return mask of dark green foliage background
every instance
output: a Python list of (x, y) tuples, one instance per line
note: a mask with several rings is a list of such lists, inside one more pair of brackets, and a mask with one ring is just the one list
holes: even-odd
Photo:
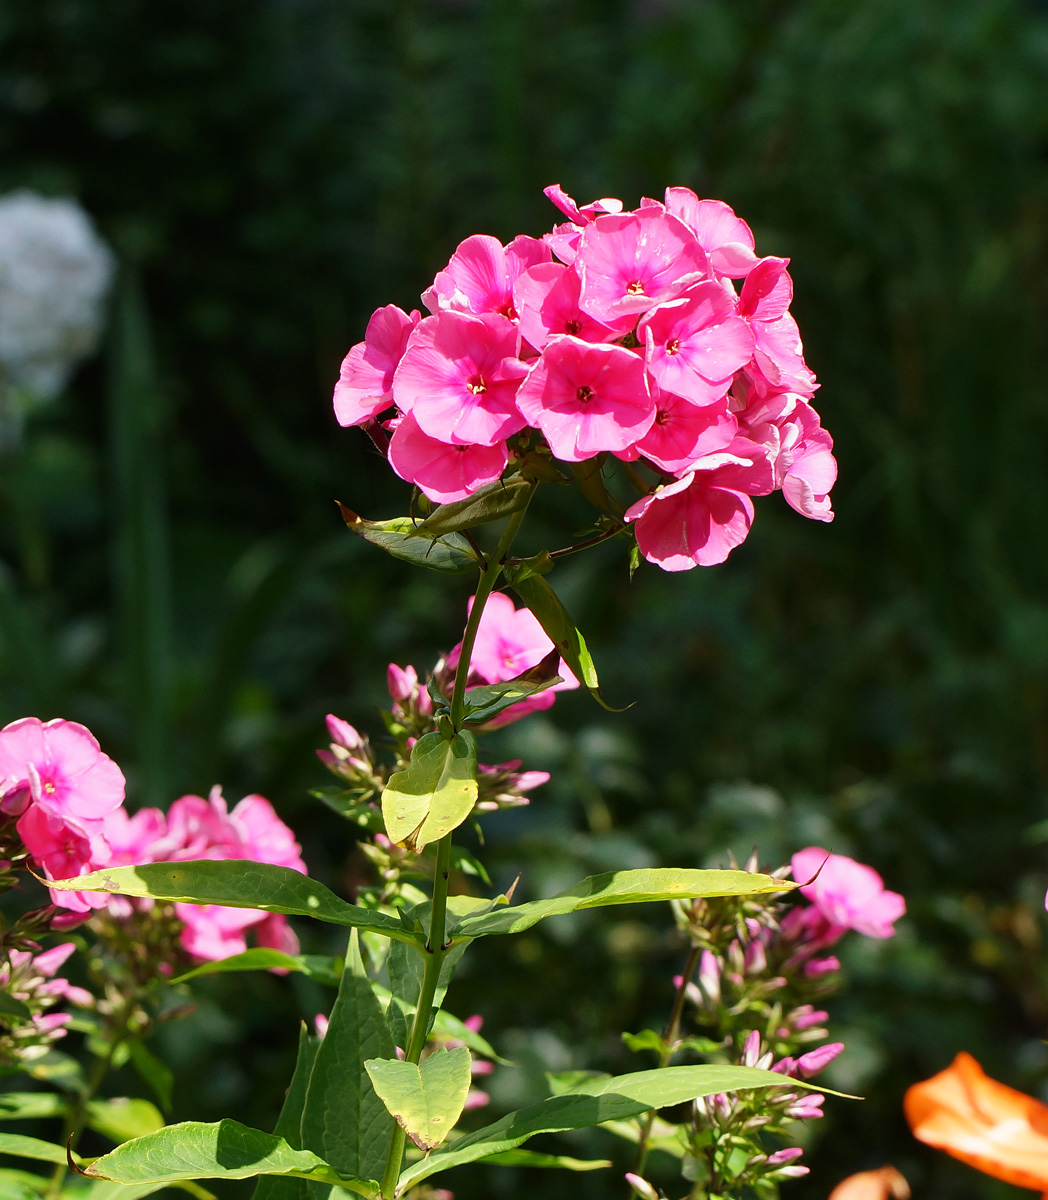
[[(712, 864), (757, 842), (772, 864), (814, 841), (874, 863), (911, 911), (893, 943), (851, 945), (834, 1019), (851, 1046), (832, 1081), (868, 1094), (863, 1105), (836, 1102), (794, 1196), (820, 1198), (846, 1172), (893, 1160), (926, 1198), (1011, 1192), (914, 1145), (899, 1115), (902, 1090), (967, 1047), (999, 1078), (1043, 1095), (1048, 1073), (1042, 895), (1048, 878), (1048, 597), (1046, 429), (1048, 30), (1043, 6), (1011, 0), (196, 0), (8, 0), (0, 9), (0, 185), (77, 195), (119, 252), (124, 268), (108, 357), (84, 366), (65, 398), (32, 419), (19, 460), (4, 466), (0, 591), (0, 717), (63, 716), (87, 722), (129, 774), (132, 803), (162, 802), (221, 780), (231, 801), (260, 790), (298, 830), (314, 873), (347, 890), (363, 877), (348, 831), (305, 795), (323, 776), (313, 757), (328, 710), (372, 728), (389, 659), (425, 666), (459, 637), (467, 585), (414, 574), (341, 529), (334, 498), (376, 518), (404, 511), (409, 496), (358, 432), (337, 429), (328, 402), (339, 362), (378, 304), (409, 306), (467, 233), (540, 233), (556, 219), (540, 188), (558, 180), (576, 197), (659, 195), (667, 183), (726, 199), (754, 226), (760, 251), (791, 256), (798, 316), (842, 469), (832, 527), (807, 523), (774, 497), (761, 503), (752, 538), (723, 567), (672, 578), (648, 567), (631, 583), (614, 548), (559, 568), (553, 580), (589, 637), (611, 697), (637, 706), (611, 717), (577, 694), (559, 699), (555, 714), (499, 735), (499, 753), (556, 771), (529, 811), (491, 819), (486, 853), (502, 886), (520, 869), (529, 896), (610, 865)], [(450, 999), (461, 1015), (478, 1010), (521, 1072), (495, 1075), (496, 1103), (534, 1094), (541, 1065), (631, 1067), (614, 1031), (662, 1023), (681, 955), (661, 912), (591, 916), (474, 951)], [(198, 1015), (164, 1036), (181, 1069), (178, 1114), (271, 1123), (294, 1055), (294, 1020), (331, 1002), (299, 981), (234, 977), (208, 983)], [(451, 1181), (459, 1197), (526, 1195), (537, 1177), (478, 1170)], [(540, 493), (534, 545), (565, 541), (586, 515)], [(609, 1175), (541, 1179), (551, 1197), (624, 1195)], [(153, 338), (153, 366), (143, 357), (142, 316)]]

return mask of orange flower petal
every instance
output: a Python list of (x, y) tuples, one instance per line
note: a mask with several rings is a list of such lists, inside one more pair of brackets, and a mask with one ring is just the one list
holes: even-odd
[(962, 1051), (948, 1069), (908, 1089), (904, 1101), (905, 1114), (916, 1137), (991, 1176), (1022, 1187), (1043, 1191), (1048, 1187), (1048, 1105), (987, 1077), (973, 1057)]
[(885, 1166), (875, 1170), (870, 1170), (851, 1175), (836, 1186), (830, 1194), (828, 1200), (909, 1200), (910, 1188), (901, 1173), (891, 1166)]

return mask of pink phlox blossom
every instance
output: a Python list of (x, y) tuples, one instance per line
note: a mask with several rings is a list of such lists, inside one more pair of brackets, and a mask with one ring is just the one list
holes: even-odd
[(492, 445), (468, 444), (450, 444), (431, 436), (423, 431), (413, 413), (407, 413), (398, 423), (389, 445), (388, 455), (390, 465), (399, 477), (416, 486), (434, 503), (447, 503), (466, 498), (487, 484), (499, 479), (508, 462), (507, 444), (503, 440)]
[(351, 752), (355, 752), (364, 748), (365, 742), (357, 730), (348, 722), (332, 714), (328, 714), (325, 719), (327, 730), (333, 744)]
[(646, 366), (661, 387), (684, 397), (698, 405), (718, 403), (727, 393), (733, 377), (753, 356), (755, 339), (746, 322), (735, 314), (735, 306), (725, 289), (715, 282), (703, 282), (692, 287), (684, 296), (657, 306), (642, 317), (636, 335), (644, 342)]
[[(16, 828), (31, 858), (41, 867), (46, 878), (58, 880), (71, 879), (108, 865), (109, 850), (101, 832), (103, 821), (87, 822), (89, 832), (83, 832), (83, 823), (53, 815), (43, 806), (34, 804), (29, 807), (18, 820)], [(70, 891), (49, 889), (52, 904), (81, 913), (106, 906), (106, 897), (103, 893)]]
[(517, 328), (508, 318), (491, 312), (478, 316), (452, 310), (443, 310), (421, 321), (414, 330), (393, 379), (393, 395), (400, 410), (411, 413), (427, 436), (449, 444), (494, 446), (522, 428), (525, 423), (515, 404), (516, 391), (528, 368), (517, 356), (519, 338)]
[[(755, 447), (748, 450), (735, 442), (727, 450), (701, 458), (679, 479), (640, 499), (625, 512), (625, 520), (634, 520), (638, 546), (645, 558), (672, 572), (689, 569), (697, 565), (708, 566), (723, 562), (734, 547), (744, 542), (752, 523), (754, 511), (751, 495), (765, 494), (772, 489), (772, 472), (766, 457)], [(732, 453), (738, 446), (744, 453)]]
[[(489, 596), (479, 623), (470, 663), (470, 679), (476, 684), (494, 684), (512, 679), (539, 663), (553, 648), (553, 644), (531, 611), (525, 607), (516, 609), (511, 598), (503, 593), (495, 592)], [(557, 670), (562, 682), (535, 694), (504, 710), (490, 725), (500, 726), (513, 722), (532, 712), (547, 709), (553, 704), (556, 692), (577, 688), (579, 683), (567, 665), (562, 660)], [(447, 668), (456, 670), (461, 650), (461, 642), (447, 655)], [(473, 601), (471, 597), (468, 607), (471, 612)]]
[(788, 273), (789, 259), (770, 256), (761, 260), (750, 273), (743, 286), (739, 297), (738, 312), (741, 317), (760, 322), (774, 322), (786, 314), (793, 297), (792, 281)]
[(167, 861), (189, 861), (201, 859), (222, 859), (242, 857), (240, 836), (228, 820), (228, 808), (220, 787), (212, 787), (208, 799), (194, 795), (183, 796), (173, 802), (167, 814)]
[(144, 808), (132, 815), (120, 807), (108, 816), (104, 828), (104, 836), (110, 852), (106, 867), (132, 866), (167, 860), (176, 850), (176, 840), (168, 836), (167, 821), (163, 812), (154, 808)]
[(655, 403), (650, 394), (643, 362), (638, 355), (620, 346), (591, 343), (568, 335), (553, 337), (519, 389), (517, 403), (526, 420), (544, 434), (556, 459), (577, 463), (604, 451), (623, 451), (645, 435), (655, 419)]
[(523, 235), (517, 237), (505, 247), (495, 238), (488, 235), (473, 235), (460, 243), (446, 268), (438, 273), (431, 288), (424, 293), (422, 299), (431, 312), (448, 309), (475, 314), (496, 313), (514, 321), (517, 315), (513, 293), (515, 281), (521, 273), (538, 264), (550, 261), (551, 251), (542, 240)]
[(691, 285), (709, 277), (710, 271), (707, 257), (694, 234), (680, 221), (660, 208), (641, 208), (629, 214), (599, 216), (582, 231), (575, 264), (581, 279), (581, 306), (604, 324), (612, 324), (623, 316), (639, 315), (656, 305), (678, 297)]
[(541, 351), (555, 335), (567, 334), (591, 342), (611, 341), (629, 331), (635, 320), (630, 315), (612, 327), (597, 320), (580, 307), (581, 280), (575, 270), (561, 263), (546, 262), (534, 267), (518, 277), (514, 289), (514, 303), (519, 316), (519, 332), (528, 344)]
[(411, 332), (420, 320), (419, 310), (413, 310), (409, 315), (393, 304), (377, 309), (369, 320), (364, 341), (353, 346), (341, 364), (340, 376), (334, 390), (333, 403), (337, 421), (344, 427), (362, 424), (393, 405), (392, 383), (395, 370), (404, 352)]
[(240, 800), (229, 815), (229, 822), (240, 837), (241, 853), (237, 856), (252, 861), (285, 867), (303, 874), (309, 873), (301, 857), (301, 849), (289, 827), (278, 817), (271, 803), (261, 795), (253, 794)]
[(751, 439), (768, 447), (774, 461), (776, 481), (788, 503), (801, 514), (822, 521), (832, 521), (833, 513), (829, 493), (836, 479), (837, 465), (832, 453), (832, 437), (822, 428), (819, 416), (808, 402), (800, 396), (789, 393), (771, 393), (763, 397), (751, 392), (749, 402), (737, 414), (742, 432)]
[(830, 854), (819, 847), (810, 847), (793, 855), (791, 863), (794, 878), (803, 885), (799, 889), (833, 924), (850, 928), (874, 938), (887, 938), (894, 934), (894, 923), (907, 911), (903, 895), (885, 889), (881, 876), (872, 868), (843, 855)]
[(755, 239), (749, 226), (724, 202), (708, 199), (700, 200), (694, 192), (685, 187), (667, 187), (665, 194), (665, 208), (672, 214), (684, 222), (696, 235), (700, 244), (709, 256), (711, 266), (718, 274), (734, 278), (746, 277), (760, 262), (755, 253)]
[(600, 215), (621, 213), (624, 207), (621, 200), (614, 198), (602, 198), (580, 207), (557, 183), (543, 189), (545, 195), (573, 224), (585, 225)]
[(727, 448), (735, 439), (738, 429), (737, 419), (728, 409), (725, 401), (712, 405), (699, 406), (671, 392), (663, 390), (653, 383), (652, 392), (656, 407), (655, 419), (643, 438), (619, 457), (626, 458), (642, 455), (658, 467), (671, 474), (682, 474), (701, 458)]
[(401, 668), (396, 664), (390, 663), (387, 668), (387, 687), (396, 710), (398, 705), (406, 705), (423, 715), (431, 715), (433, 706), (432, 699), (426, 687), (422, 684), (414, 667)]

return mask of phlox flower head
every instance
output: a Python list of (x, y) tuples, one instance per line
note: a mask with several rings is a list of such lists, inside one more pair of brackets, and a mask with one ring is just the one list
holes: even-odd
[(444, 308), (475, 314), (495, 313), (511, 319), (517, 316), (513, 296), (514, 285), (518, 277), (529, 268), (551, 260), (550, 250), (542, 240), (522, 235), (505, 247), (496, 239), (487, 235), (474, 235), (462, 241), (444, 270), (438, 273), (431, 288), (423, 296), (423, 301), (432, 313)]
[(886, 938), (894, 935), (894, 924), (906, 911), (905, 900), (900, 894), (886, 890), (881, 877), (875, 870), (846, 856), (830, 854), (818, 847), (811, 847), (794, 854), (791, 864), (794, 879), (803, 884), (799, 889), (820, 911), (831, 924), (843, 928), (853, 929), (870, 937)]

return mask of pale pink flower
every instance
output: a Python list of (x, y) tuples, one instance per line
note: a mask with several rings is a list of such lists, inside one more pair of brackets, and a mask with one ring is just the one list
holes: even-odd
[(665, 192), (665, 207), (669, 212), (683, 221), (696, 235), (700, 244), (708, 255), (712, 268), (720, 275), (736, 278), (746, 277), (759, 261), (755, 253), (755, 240), (749, 226), (724, 202), (708, 199), (700, 200), (693, 191), (684, 187), (668, 187)]
[(229, 814), (229, 822), (240, 838), (242, 851), (238, 856), (248, 860), (286, 867), (304, 874), (308, 873), (301, 856), (301, 848), (288, 827), (277, 815), (271, 803), (261, 795), (253, 794), (242, 799)]
[(516, 401), (527, 422), (544, 434), (555, 457), (564, 461), (582, 461), (604, 451), (623, 451), (645, 435), (655, 418), (655, 404), (649, 392), (644, 366), (639, 356), (620, 346), (590, 343), (571, 336), (553, 337), (521, 386)]
[(390, 441), (388, 452), (389, 463), (398, 476), (416, 486), (434, 503), (447, 503), (466, 498), (483, 486), (499, 479), (508, 462), (507, 444), (503, 440), (492, 445), (472, 444), (450, 444), (431, 436), (422, 430), (414, 414), (409, 412), (399, 421)]
[(412, 333), (393, 380), (393, 392), (398, 408), (413, 415), (420, 428), (430, 437), (446, 443), (494, 446), (522, 428), (525, 423), (515, 404), (516, 390), (528, 367), (517, 358), (518, 333), (515, 325), (504, 316), (489, 313), (479, 316), (448, 310), (422, 320)]
[(391, 406), (393, 402), (392, 385), (394, 372), (404, 352), (411, 332), (421, 318), (417, 309), (408, 314), (393, 304), (377, 309), (369, 320), (364, 342), (353, 346), (341, 364), (340, 377), (334, 391), (333, 402), (336, 417), (340, 425), (345, 427), (362, 424)]
[(566, 334), (591, 342), (611, 341), (632, 329), (634, 318), (629, 316), (614, 329), (598, 321), (580, 307), (581, 280), (573, 269), (561, 263), (546, 262), (532, 268), (517, 279), (514, 289), (514, 302), (519, 318), (519, 327), (522, 337), (533, 347), (541, 351), (555, 335)]
[(655, 305), (680, 296), (690, 285), (710, 276), (708, 260), (696, 237), (683, 223), (657, 206), (623, 214), (600, 216), (583, 229), (574, 266), (582, 279), (581, 306), (604, 324), (612, 324), (624, 316), (641, 314)]
[(160, 809), (144, 808), (131, 815), (122, 807), (108, 815), (102, 832), (110, 851), (106, 867), (113, 867), (145, 864), (165, 860), (174, 848), (174, 843), (168, 838), (166, 817)]
[(887, 938), (894, 934), (894, 922), (906, 912), (905, 900), (900, 894), (885, 890), (882, 878), (874, 869), (843, 855), (830, 854), (819, 847), (810, 847), (793, 855), (791, 863), (794, 879), (803, 885), (799, 889), (834, 925), (852, 929), (874, 938)]
[(644, 342), (646, 366), (661, 387), (700, 405), (715, 403), (726, 395), (733, 377), (753, 356), (754, 338), (746, 322), (735, 314), (735, 302), (724, 288), (713, 281), (693, 286), (685, 296), (658, 306), (641, 319), (636, 335)]
[(635, 521), (637, 542), (643, 556), (666, 570), (676, 571), (721, 563), (748, 535), (754, 512), (751, 496), (771, 491), (771, 469), (765, 458), (756, 454), (751, 457), (730, 452), (735, 446), (702, 458), (680, 479), (642, 498), (626, 511), (624, 518)]
[(460, 243), (446, 268), (436, 275), (433, 285), (423, 296), (423, 301), (431, 312), (448, 309), (475, 314), (496, 313), (512, 320), (518, 315), (514, 305), (514, 282), (521, 273), (537, 264), (550, 261), (550, 250), (542, 240), (521, 235), (504, 247), (496, 238), (486, 235), (473, 235)]

